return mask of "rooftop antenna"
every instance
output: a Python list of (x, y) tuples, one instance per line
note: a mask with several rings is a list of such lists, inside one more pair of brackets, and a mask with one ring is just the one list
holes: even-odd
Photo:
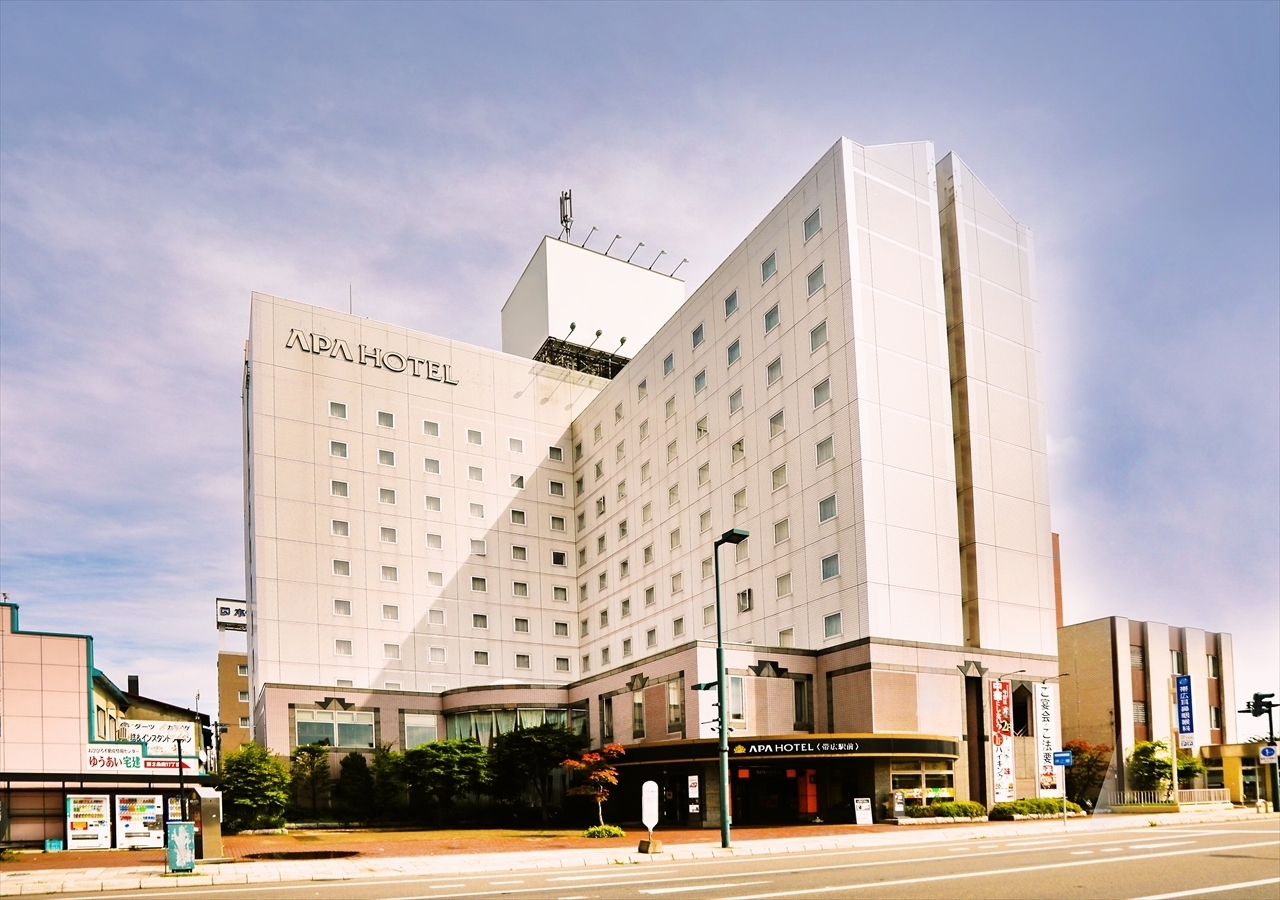
[(600, 338), (603, 333), (601, 329), (597, 329), (596, 334), (595, 332), (595, 337), (591, 343), (587, 348), (593, 347), (595, 342)]
[(612, 378), (614, 374), (613, 367), (613, 359), (621, 350), (626, 341), (626, 336), (621, 336), (618, 347), (609, 354), (609, 377)]
[(567, 341), (569, 337), (573, 332), (576, 328), (576, 322), (571, 322), (569, 328), (568, 332), (565, 339)]
[(598, 229), (596, 226), (592, 226), (592, 227), (587, 237), (580, 246), (584, 248), (586, 243), (588, 242), (590, 238)]
[(667, 254), (665, 250), (660, 250), (659, 254), (655, 258), (648, 268), (651, 271), (656, 263), (662, 256)]
[(621, 234), (615, 234), (614, 238), (613, 238), (605, 252), (605, 255), (607, 255), (616, 241), (621, 238)]
[(681, 266), (689, 261), (687, 258), (683, 258), (681, 261), (672, 272), (669, 277), (674, 277), (676, 272)]
[(631, 255), (627, 258), (626, 262), (630, 263), (632, 258), (635, 254), (640, 248), (645, 246), (645, 244), (642, 240), (633, 251)]
[(562, 225), (564, 237), (568, 238), (570, 234), (573, 222), (572, 207), (572, 189), (560, 192), (560, 220)]

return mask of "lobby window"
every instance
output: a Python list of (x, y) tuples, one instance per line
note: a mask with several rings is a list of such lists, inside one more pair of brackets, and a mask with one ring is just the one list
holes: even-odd
[(780, 410), (769, 418), (770, 432), (770, 438), (775, 437), (782, 433), (785, 429), (785, 410)]
[(510, 512), (510, 522), (514, 525), (526, 525), (527, 516), (525, 510), (513, 509)]
[(831, 389), (830, 378), (827, 378), (815, 385), (812, 392), (813, 396), (813, 405), (815, 409), (823, 405), (831, 400)]
[(426, 545), (427, 549), (431, 549), (438, 550), (442, 549), (442, 535), (437, 533), (427, 533), (426, 538)]
[(392, 505), (396, 505), (396, 491), (393, 489), (381, 488), (379, 491), (379, 502), (385, 504)]
[[(512, 583), (512, 592), (514, 597), (529, 597), (529, 587), (527, 582), (516, 581)], [(517, 631), (520, 630), (518, 626), (520, 621), (526, 621), (526, 626), (525, 630), (527, 631), (527, 620), (517, 620)]]
[(399, 606), (392, 604), (383, 604), (381, 608), (382, 615), (382, 619), (388, 621), (399, 621)]
[(1147, 707), (1145, 702), (1133, 702), (1133, 720), (1135, 724), (1147, 724)]
[(776, 580), (776, 596), (779, 598), (790, 596), (792, 592), (792, 574), (789, 572), (778, 576)]
[(383, 643), (383, 659), (396, 660), (400, 659), (400, 653), (401, 649), (399, 644), (391, 643)]
[(483, 445), (483, 434), (478, 430), (468, 429), (466, 435), (467, 443), (475, 445)]
[(692, 330), (692, 347), (695, 349), (703, 343), (705, 339), (705, 332), (703, 324), (700, 324)]
[(381, 566), (381, 580), (385, 582), (398, 582), (398, 568), (394, 566)]
[(405, 733), (405, 749), (412, 749), (422, 745), (434, 742), (438, 739), (437, 719), (435, 715), (404, 713)]
[(394, 428), (395, 420), (394, 412), (378, 411), (377, 416), (377, 423), (379, 427)]
[(426, 474), (439, 475), (441, 471), (440, 459), (424, 458), (424, 471)]
[(823, 287), (825, 283), (824, 268), (822, 263), (807, 275), (807, 286), (808, 296), (812, 297), (815, 293)]
[(842, 633), (842, 613), (839, 612), (824, 616), (823, 620), (824, 628), (824, 636), (827, 638), (839, 637)]
[(828, 342), (828, 336), (827, 323), (825, 320), (810, 331), (810, 342), (811, 352), (818, 350)]
[(528, 553), (526, 546), (513, 545), (511, 549), (511, 558), (516, 561), (527, 561)]
[(397, 543), (397, 528), (382, 526), (380, 529), (380, 542), (387, 543)]
[(745, 459), (745, 438), (740, 438), (731, 445), (731, 462), (736, 463)]
[(708, 484), (710, 479), (709, 470), (709, 461), (708, 463), (704, 463), (697, 469), (697, 480), (699, 485), (702, 486)]
[(335, 536), (341, 536), (345, 537), (349, 536), (349, 523), (345, 520), (331, 520), (331, 533)]
[(799, 723), (808, 725), (812, 723), (812, 683), (809, 678), (793, 680), (793, 706), (795, 723)]
[(446, 613), (444, 609), (440, 608), (432, 608), (428, 610), (428, 624), (432, 626), (444, 626), (446, 623)]
[(352, 604), (350, 600), (344, 599), (339, 599), (335, 598), (333, 601), (333, 614), (337, 616), (350, 617), (352, 614)]
[(698, 372), (694, 377), (694, 388), (695, 394), (698, 394), (705, 390), (707, 382), (706, 373), (705, 369)]
[(645, 719), (644, 696), (642, 691), (637, 691), (632, 694), (632, 729), (633, 739), (636, 739), (645, 737)]
[(761, 283), (766, 282), (777, 273), (777, 268), (776, 253), (771, 253), (761, 264)]
[(568, 673), (570, 670), (570, 661), (568, 657), (555, 657), (555, 669), (557, 672)]
[(794, 641), (794, 628), (787, 628), (778, 631), (778, 646), (782, 648), (791, 648), (795, 646)]
[(782, 376), (782, 359), (779, 357), (769, 363), (766, 370), (766, 382), (767, 386), (771, 386), (779, 381)]
[(776, 491), (786, 486), (788, 482), (787, 473), (787, 466), (784, 464), (773, 469), (771, 475), (772, 485), (772, 489)]
[(340, 458), (344, 459), (348, 457), (348, 446), (345, 442), (335, 441), (330, 441), (329, 448), (329, 453), (331, 457)]
[(647, 379), (642, 379), (637, 385), (637, 400), (644, 400), (647, 396)]
[(553, 623), (553, 634), (557, 637), (569, 637), (569, 623), (557, 621)]
[(829, 436), (816, 444), (816, 462), (819, 466), (829, 461), (834, 458), (834, 441), (833, 436)]
[(764, 329), (766, 336), (780, 324), (780, 309), (777, 303), (764, 314)]
[(424, 498), (424, 510), (438, 512), (442, 510), (442, 502), (439, 496), (426, 495)]
[(483, 468), (475, 466), (468, 466), (468, 479), (471, 481), (480, 482), (484, 482), (484, 473)]
[[(804, 221), (804, 240), (806, 242), (816, 235), (822, 229), (821, 214), (820, 208), (813, 211)], [(797, 721), (802, 721), (798, 718)]]
[(821, 561), (821, 573), (823, 581), (836, 577), (840, 574), (839, 553), (824, 557)]
[(440, 433), (440, 427), (438, 422), (427, 420), (423, 420), (423, 431), (424, 435), (432, 437), (438, 437)]
[(470, 551), (472, 555), (479, 556), (487, 556), (487, 541), (483, 539), (470, 539)]
[(374, 716), (372, 712), (312, 710), (297, 709), (295, 713), (295, 739), (299, 746), (310, 744), (333, 747), (372, 749), (375, 745)]
[(563, 449), (558, 446), (550, 446), (548, 449), (548, 458), (552, 461), (563, 461)]
[(489, 663), (489, 652), (477, 650), (473, 652), (473, 664), (476, 666), (488, 667)]
[(515, 656), (515, 668), (520, 669), (531, 669), (531, 658), (529, 654), (523, 654), (517, 653)]
[(740, 340), (734, 340), (727, 349), (726, 353), (727, 365), (731, 366), (741, 358), (741, 351)]
[(818, 513), (819, 523), (824, 523), (836, 517), (837, 513), (836, 502), (836, 496), (832, 495), (820, 500)]
[(728, 682), (729, 692), (729, 718), (733, 721), (745, 721), (745, 693), (745, 678), (741, 676), (729, 676)]
[(729, 394), (729, 411), (731, 415), (737, 413), (742, 409), (743, 401), (742, 389), (740, 388)]
[(670, 375), (673, 371), (675, 365), (673, 352), (664, 358), (662, 366), (664, 376)]
[(747, 493), (745, 489), (741, 489), (733, 494), (733, 507), (735, 514), (744, 511), (747, 507)]
[(488, 616), (485, 614), (473, 614), (473, 629), (487, 630), (489, 626), (488, 623)]
[(723, 303), (724, 307), (724, 315), (726, 319), (733, 315), (737, 310), (739, 305), (736, 291), (732, 291), (725, 299)]
[(509, 452), (523, 454), (523, 440), (516, 438), (509, 438)]
[(469, 516), (473, 518), (477, 518), (484, 519), (484, 508), (483, 504), (475, 503), (469, 503)]
[(553, 601), (568, 603), (568, 588), (563, 586), (553, 586)]
[(347, 408), (346, 404), (334, 401), (330, 401), (329, 406), (329, 416), (334, 418), (347, 419)]
[(350, 561), (339, 559), (332, 559), (332, 571), (335, 576), (350, 577)]
[(512, 488), (519, 490), (523, 490), (525, 486), (525, 479), (523, 475), (515, 474), (510, 474), (510, 483)]
[(676, 415), (676, 403), (674, 395), (665, 401), (665, 418), (669, 420)]
[(564, 551), (552, 551), (551, 555), (552, 559), (552, 565), (562, 567), (567, 566), (567, 553)]
[(340, 656), (349, 657), (353, 655), (353, 646), (352, 641), (347, 640), (338, 639), (334, 641), (334, 656)]
[(773, 530), (775, 545), (789, 540), (789, 517), (774, 523), (774, 528)]
[(651, 628), (646, 631), (646, 648), (653, 648), (657, 646), (657, 642), (656, 629)]
[(485, 577), (477, 576), (472, 576), (471, 581), (471, 590), (474, 592), (487, 592), (487, 580)]

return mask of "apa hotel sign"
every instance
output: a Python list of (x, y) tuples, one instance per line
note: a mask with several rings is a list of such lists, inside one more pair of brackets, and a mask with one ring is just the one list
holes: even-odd
[(368, 365), (399, 373), (408, 371), (411, 376), (454, 385), (459, 384), (454, 377), (451, 365), (358, 344), (354, 355), (349, 344), (343, 339), (316, 333), (306, 333), (294, 328), (290, 332), (285, 344), (286, 350), (296, 346), (301, 352), (319, 355), (326, 352), (331, 359), (343, 359), (347, 362)]

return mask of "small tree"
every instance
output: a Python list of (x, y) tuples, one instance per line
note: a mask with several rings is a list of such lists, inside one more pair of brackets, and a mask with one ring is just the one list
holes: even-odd
[(1189, 789), (1193, 784), (1195, 779), (1204, 773), (1206, 768), (1203, 762), (1199, 757), (1180, 750), (1178, 754), (1177, 765), (1177, 774), (1180, 789)]
[(1135, 790), (1158, 791), (1168, 786), (1171, 780), (1171, 763), (1167, 753), (1167, 745), (1162, 741), (1136, 743), (1128, 756), (1126, 768), (1126, 781), (1129, 788)]
[(427, 805), (434, 805), (437, 827), (443, 826), (446, 813), (450, 812), (458, 795), (478, 791), (484, 779), (487, 754), (485, 748), (476, 741), (456, 739), (429, 743), (407, 751), (404, 755), (403, 774), (409, 789), (411, 805), (419, 809)]
[(557, 724), (545, 724), (534, 728), (518, 729), (496, 736), (488, 755), (486, 785), (495, 798), (513, 800), (518, 798), (531, 788), (538, 802), (542, 823), (546, 825), (552, 771), (561, 766), (566, 758), (580, 753), (589, 745), (589, 738)]
[(401, 802), (405, 789), (403, 774), (403, 755), (391, 749), (389, 742), (377, 746), (374, 750), (370, 772), (372, 779), (372, 806), (375, 817), (381, 819), (389, 817), (393, 809)]
[(1072, 765), (1066, 768), (1066, 787), (1068, 799), (1083, 807), (1091, 807), (1096, 801), (1104, 783), (1113, 753), (1113, 749), (1109, 745), (1103, 744), (1092, 745), (1082, 739), (1065, 742), (1062, 749), (1071, 751), (1073, 756)]
[(371, 815), (374, 790), (374, 782), (366, 757), (361, 753), (353, 751), (340, 760), (340, 772), (334, 792), (338, 797), (348, 813), (360, 818), (366, 818)]
[(223, 764), (222, 786), (226, 823), (229, 831), (278, 826), (282, 824), (289, 799), (289, 773), (284, 762), (256, 743), (248, 743), (226, 757)]
[(295, 802), (299, 803), (304, 796), (310, 800), (310, 810), (315, 811), (318, 807), (318, 802), (321, 796), (328, 794), (331, 783), (331, 778), (328, 746), (311, 744), (297, 747), (291, 757), (291, 779), (294, 791)]
[(624, 746), (614, 743), (603, 746), (600, 751), (591, 751), (583, 753), (579, 759), (566, 759), (562, 764), (569, 769), (582, 773), (583, 782), (569, 789), (568, 794), (593, 797), (597, 804), (599, 825), (604, 826), (602, 806), (609, 796), (610, 788), (618, 784), (618, 772), (612, 762), (625, 754)]

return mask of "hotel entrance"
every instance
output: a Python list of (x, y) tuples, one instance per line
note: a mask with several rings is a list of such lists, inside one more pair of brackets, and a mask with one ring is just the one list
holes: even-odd
[(731, 769), (732, 797), (732, 809), (735, 823), (745, 825), (789, 824), (810, 820), (817, 814), (818, 772), (815, 768), (777, 766), (736, 766)]

